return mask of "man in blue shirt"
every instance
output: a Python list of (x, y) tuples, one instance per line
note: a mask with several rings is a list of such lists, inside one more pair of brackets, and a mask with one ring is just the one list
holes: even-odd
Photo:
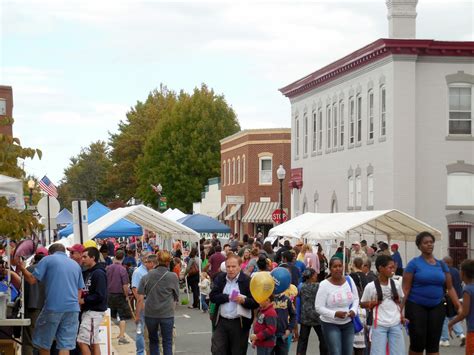
[(399, 249), (399, 245), (395, 243), (391, 245), (392, 257), (392, 258), (395, 263), (396, 270), (395, 274), (399, 276), (402, 276), (403, 274), (403, 264), (401, 256), (398, 250)]
[[(147, 251), (143, 251), (141, 254), (141, 265), (135, 269), (132, 275), (132, 279), (131, 284), (132, 292), (137, 302), (138, 302), (138, 288), (140, 284), (141, 279), (147, 274), (149, 270), (153, 268), (156, 265), (150, 261), (148, 261), (148, 256), (153, 254)], [(140, 328), (140, 332), (137, 332), (136, 337), (136, 355), (145, 355), (145, 329), (144, 314), (145, 313), (141, 312), (140, 317), (140, 323), (136, 326)], [(155, 258), (156, 260), (156, 255), (153, 255)]]
[(57, 243), (50, 246), (48, 251), (49, 256), (43, 258), (31, 274), (20, 260), (16, 260), (19, 269), (23, 274), (27, 282), (32, 285), (38, 282), (42, 282), (45, 287), (45, 302), (42, 310), (37, 320), (35, 331), (33, 335), (33, 344), (40, 349), (40, 355), (45, 355), (50, 354), (50, 348), (55, 338), (60, 355), (65, 355), (70, 353), (68, 352), (76, 347), (76, 340), (79, 324), (79, 296), (84, 286), (81, 269), (77, 262), (67, 257), (64, 245)]

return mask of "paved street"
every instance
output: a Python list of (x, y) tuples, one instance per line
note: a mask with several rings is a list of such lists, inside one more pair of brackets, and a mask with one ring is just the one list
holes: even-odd
[[(211, 334), (210, 323), (208, 314), (204, 314), (200, 311), (196, 310), (191, 310), (186, 307), (181, 305), (177, 307), (176, 316), (176, 327), (177, 335), (175, 347), (175, 354), (193, 354), (206, 355), (210, 354), (210, 344)], [(452, 355), (459, 355), (464, 354), (464, 348), (459, 347), (459, 340), (452, 340), (450, 348), (441, 348), (441, 354)], [(318, 354), (318, 343), (316, 334), (312, 331), (308, 348), (308, 354)], [(135, 336), (135, 326), (132, 321), (127, 323), (127, 333), (133, 340)], [(296, 345), (292, 345), (290, 353), (292, 355), (296, 354)], [(255, 354), (249, 345), (248, 355)], [(120, 344), (115, 349), (122, 355)]]

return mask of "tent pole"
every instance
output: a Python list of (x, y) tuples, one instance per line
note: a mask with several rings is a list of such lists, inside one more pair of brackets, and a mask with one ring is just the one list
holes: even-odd
[[(199, 270), (199, 278), (200, 280), (202, 269), (202, 263), (201, 254), (201, 250), (199, 242), (199, 240), (197, 244), (199, 259), (199, 266), (198, 264)], [(199, 301), (200, 309), (202, 312), (202, 306), (201, 297), (199, 294)]]
[(343, 252), (343, 264), (344, 276), (346, 273), (346, 247), (348, 239), (348, 233), (347, 231), (346, 236), (344, 239)]

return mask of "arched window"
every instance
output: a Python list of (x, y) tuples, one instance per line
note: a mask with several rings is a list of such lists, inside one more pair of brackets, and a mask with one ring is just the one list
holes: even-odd
[(345, 122), (344, 111), (344, 102), (341, 100), (339, 103), (339, 125), (340, 123), (339, 130), (339, 134), (340, 136), (339, 143), (342, 148), (344, 145), (344, 131), (345, 127), (344, 126)]
[(230, 185), (231, 185), (231, 163), (230, 159), (227, 160), (228, 168), (228, 177), (227, 184)]
[(368, 139), (369, 141), (374, 139), (374, 97), (373, 90), (369, 90), (368, 95), (368, 113), (367, 111), (368, 117), (367, 123), (368, 131)]
[(242, 160), (242, 183), (245, 183), (246, 179), (246, 157), (247, 156), (243, 155)]
[(304, 144), (304, 149), (303, 151), (304, 155), (308, 154), (308, 136), (309, 132), (308, 125), (308, 117), (306, 113), (304, 115)]
[(373, 174), (369, 174), (368, 176), (367, 174), (367, 193), (368, 191), (367, 198), (368, 198), (367, 202), (367, 206), (369, 207), (373, 207), (374, 205), (374, 183)]
[(349, 98), (349, 145), (351, 145), (355, 143), (355, 104), (354, 97)]
[(351, 176), (348, 179), (348, 206), (351, 210), (354, 206), (354, 178), (355, 177)]
[(237, 161), (237, 184), (240, 184), (241, 180), (241, 163), (240, 156), (238, 156)]
[(356, 190), (356, 208), (360, 208), (362, 203), (362, 199), (361, 184), (361, 176), (359, 175), (357, 176), (356, 177), (356, 182), (355, 186)]
[(222, 185), (225, 186), (226, 184), (226, 161), (224, 161), (222, 167)]
[(236, 182), (236, 162), (234, 157), (232, 160), (232, 167), (233, 171), (232, 178), (232, 184), (235, 184)]
[(381, 86), (380, 89), (380, 136), (382, 137), (386, 136), (386, 91), (385, 86)]
[(295, 158), (298, 158), (299, 156), (299, 149), (300, 135), (299, 122), (299, 118), (297, 115), (295, 118)]

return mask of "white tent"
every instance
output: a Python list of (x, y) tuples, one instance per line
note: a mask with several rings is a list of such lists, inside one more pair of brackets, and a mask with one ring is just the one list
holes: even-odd
[(0, 175), (0, 196), (6, 198), (8, 202), (9, 207), (21, 210), (25, 210), (25, 205), (23, 197), (23, 184), (22, 180), (3, 175)]
[(187, 216), (187, 215), (177, 208), (173, 209), (170, 208), (165, 211), (162, 215), (174, 221), (176, 221), (182, 218)]
[(414, 218), (398, 210), (384, 210), (380, 211), (367, 211), (343, 213), (305, 213), (271, 229), (268, 236), (275, 236), (295, 238), (301, 238), (311, 240), (326, 240), (343, 239), (347, 237), (354, 236), (370, 235), (376, 237), (385, 237), (389, 240), (414, 241), (417, 234), (423, 231), (429, 231), (438, 241), (441, 237), (441, 232), (425, 223)]

